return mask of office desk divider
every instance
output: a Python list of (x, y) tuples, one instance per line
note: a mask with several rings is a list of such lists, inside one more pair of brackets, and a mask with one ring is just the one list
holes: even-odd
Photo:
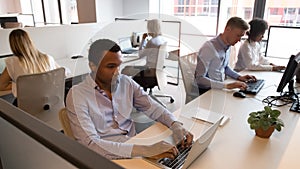
[(102, 156), (73, 140), (65, 136), (64, 134), (54, 130), (39, 120), (0, 98), (0, 131), (1, 135), (0, 150), (1, 161), (3, 168), (47, 168), (105, 168), (116, 169), (121, 167)]

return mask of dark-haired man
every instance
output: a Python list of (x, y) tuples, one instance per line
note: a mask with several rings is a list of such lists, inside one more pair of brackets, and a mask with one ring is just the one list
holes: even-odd
[(173, 158), (177, 155), (178, 151), (176, 146), (170, 144), (162, 141), (152, 145), (135, 145), (124, 142), (136, 134), (134, 123), (132, 119), (130, 119), (130, 115), (134, 108), (144, 113), (152, 119), (160, 122), (168, 127), (172, 130), (175, 141), (183, 143), (183, 145), (188, 146), (192, 143), (193, 135), (184, 129), (181, 123), (177, 121), (175, 117), (169, 111), (153, 100), (149, 96), (138, 84), (129, 77), (125, 75), (119, 74), (119, 67), (122, 63), (121, 58), (122, 56), (120, 47), (113, 41), (106, 39), (101, 39), (94, 42), (90, 47), (88, 56), (91, 73), (85, 80), (78, 85), (73, 86), (67, 96), (66, 104), (72, 130), (77, 141), (91, 149), (110, 159), (127, 158), (139, 156), (150, 157), (156, 159), (164, 157)]

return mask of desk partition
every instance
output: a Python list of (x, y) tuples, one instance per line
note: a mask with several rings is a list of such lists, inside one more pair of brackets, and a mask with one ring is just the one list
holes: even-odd
[(30, 115), (1, 99), (0, 100), (0, 135), (1, 133), (0, 152), (1, 162), (3, 168), (23, 169), (24, 168), (36, 169), (59, 168), (67, 169), (72, 168), (105, 168), (116, 169), (120, 167), (93, 151), (80, 144), (61, 133), (50, 128), (42, 122)]

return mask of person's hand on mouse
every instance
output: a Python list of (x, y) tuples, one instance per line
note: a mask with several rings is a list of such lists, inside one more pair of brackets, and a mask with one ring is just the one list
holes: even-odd
[(225, 88), (230, 89), (238, 88), (242, 90), (248, 89), (246, 88), (248, 87), (246, 83), (240, 81), (236, 81), (236, 82), (226, 84), (225, 87)]

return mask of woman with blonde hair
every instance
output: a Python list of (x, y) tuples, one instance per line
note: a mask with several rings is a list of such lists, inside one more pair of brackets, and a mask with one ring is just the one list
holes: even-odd
[(15, 97), (17, 97), (16, 86), (16, 79), (21, 75), (39, 73), (49, 71), (60, 67), (55, 61), (53, 57), (45, 54), (39, 51), (34, 45), (32, 41), (27, 32), (21, 29), (15, 29), (10, 33), (9, 38), (10, 47), (13, 54), (13, 56), (6, 58), (5, 62), (6, 66), (0, 77), (0, 90), (8, 90), (12, 89), (12, 92)]
[(134, 66), (127, 66), (122, 70), (122, 74), (128, 75), (131, 76), (135, 75), (141, 71), (148, 68), (156, 68), (156, 65), (158, 57), (159, 47), (162, 45), (166, 45), (167, 41), (163, 38), (161, 30), (161, 21), (157, 19), (152, 19), (147, 21), (147, 30), (148, 32), (143, 34), (142, 40), (141, 44), (139, 48), (139, 58), (147, 57), (146, 58), (146, 65), (140, 67)]

